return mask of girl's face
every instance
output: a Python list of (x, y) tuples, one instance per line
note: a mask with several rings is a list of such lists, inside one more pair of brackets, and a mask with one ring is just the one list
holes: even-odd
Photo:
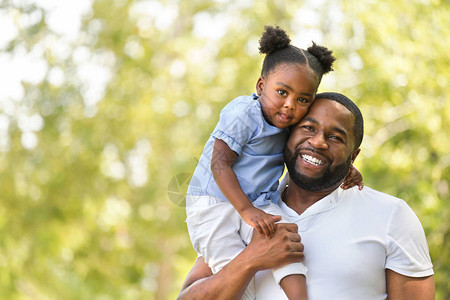
[(281, 129), (291, 126), (299, 122), (306, 114), (315, 97), (318, 85), (318, 81), (316, 76), (312, 70), (306, 66), (299, 64), (285, 64), (277, 67), (265, 77), (260, 77), (257, 82), (256, 88), (264, 117), (269, 124)]

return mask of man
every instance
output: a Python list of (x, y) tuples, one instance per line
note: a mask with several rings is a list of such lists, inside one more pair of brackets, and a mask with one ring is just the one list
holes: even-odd
[(356, 187), (345, 191), (339, 188), (352, 163), (359, 153), (363, 134), (363, 121), (360, 111), (353, 102), (343, 95), (335, 93), (318, 94), (306, 117), (291, 129), (291, 133), (285, 148), (285, 160), (289, 173), (289, 183), (282, 193), (281, 206), (297, 226), (302, 239), (294, 232), (295, 224), (278, 224), (276, 235), (271, 239), (264, 239), (257, 235), (247, 248), (223, 269), (213, 276), (203, 259), (199, 258), (183, 284), (179, 299), (239, 299), (248, 284), (253, 284), (252, 279), (254, 275), (258, 299), (286, 299), (269, 272), (263, 271), (289, 262), (302, 260), (304, 253), (304, 263), (308, 267), (307, 282), (309, 299), (407, 299), (434, 299), (434, 283), (432, 266), (423, 230), (418, 219), (404, 201), (366, 187), (360, 192)]

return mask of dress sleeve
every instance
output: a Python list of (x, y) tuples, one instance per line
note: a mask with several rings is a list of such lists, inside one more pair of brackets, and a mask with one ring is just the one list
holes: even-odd
[(396, 207), (392, 215), (388, 229), (388, 239), (386, 264), (385, 268), (390, 269), (402, 275), (414, 277), (423, 277), (433, 275), (433, 268), (429, 254), (427, 242), (421, 223), (410, 207), (406, 203), (405, 201), (401, 200)]
[(212, 135), (216, 139), (221, 139), (235, 152), (239, 155), (241, 155), (243, 147), (248, 143), (257, 130), (258, 126), (257, 118), (255, 118), (255, 114), (250, 112), (250, 105), (239, 105), (241, 106), (225, 107), (221, 112), (219, 121)]

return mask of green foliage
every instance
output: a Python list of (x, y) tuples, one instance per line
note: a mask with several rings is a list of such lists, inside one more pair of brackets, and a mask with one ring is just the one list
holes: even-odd
[[(5, 58), (38, 50), (47, 67), (42, 81), (22, 81), (23, 95), (16, 99), (5, 99), (0, 106), (0, 121), (7, 119), (8, 126), (0, 126), (0, 268), (0, 298), (8, 299), (174, 299), (195, 257), (186, 230), (183, 204), (176, 196), (184, 192), (186, 175), (191, 173), (223, 106), (236, 96), (253, 93), (263, 57), (258, 54), (257, 42), (265, 24), (276, 24), (286, 29), (300, 46), (309, 46), (312, 33), (318, 42), (332, 49), (338, 59), (333, 73), (324, 77), (320, 91), (332, 90), (343, 92), (359, 104), (365, 117), (366, 133), (357, 165), (363, 174), (367, 185), (406, 200), (422, 221), (427, 236), (436, 274), (437, 299), (450, 299), (450, 211), (445, 202), (449, 200), (450, 154), (448, 88), (450, 62), (449, 4), (445, 1), (289, 1), (220, 1), (167, 1), (95, 0), (83, 16), (81, 28), (76, 38), (68, 38), (51, 26), (51, 10), (29, 2), (0, 4), (0, 13), (14, 21), (18, 33), (0, 52)], [(35, 116), (36, 129), (29, 129), (23, 116)], [(26, 146), (29, 135), (38, 139), (37, 145)], [(31, 16), (38, 21), (25, 23), (20, 20)]]

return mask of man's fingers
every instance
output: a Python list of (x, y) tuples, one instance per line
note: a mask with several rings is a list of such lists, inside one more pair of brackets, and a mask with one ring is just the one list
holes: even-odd
[(297, 241), (290, 243), (291, 249), (294, 252), (302, 252), (303, 254), (304, 249), (304, 245), (299, 241), (301, 240), (297, 240)]
[(277, 223), (276, 225), (277, 229), (279, 228), (283, 228), (287, 230), (289, 232), (293, 232), (298, 233), (298, 228), (297, 224), (293, 223)]
[(287, 236), (288, 236), (289, 240), (295, 242), (301, 242), (301, 238), (299, 234), (297, 233), (289, 232)]
[(289, 255), (288, 259), (288, 263), (299, 262), (300, 262), (304, 261), (304, 256), (303, 252), (293, 252)]

